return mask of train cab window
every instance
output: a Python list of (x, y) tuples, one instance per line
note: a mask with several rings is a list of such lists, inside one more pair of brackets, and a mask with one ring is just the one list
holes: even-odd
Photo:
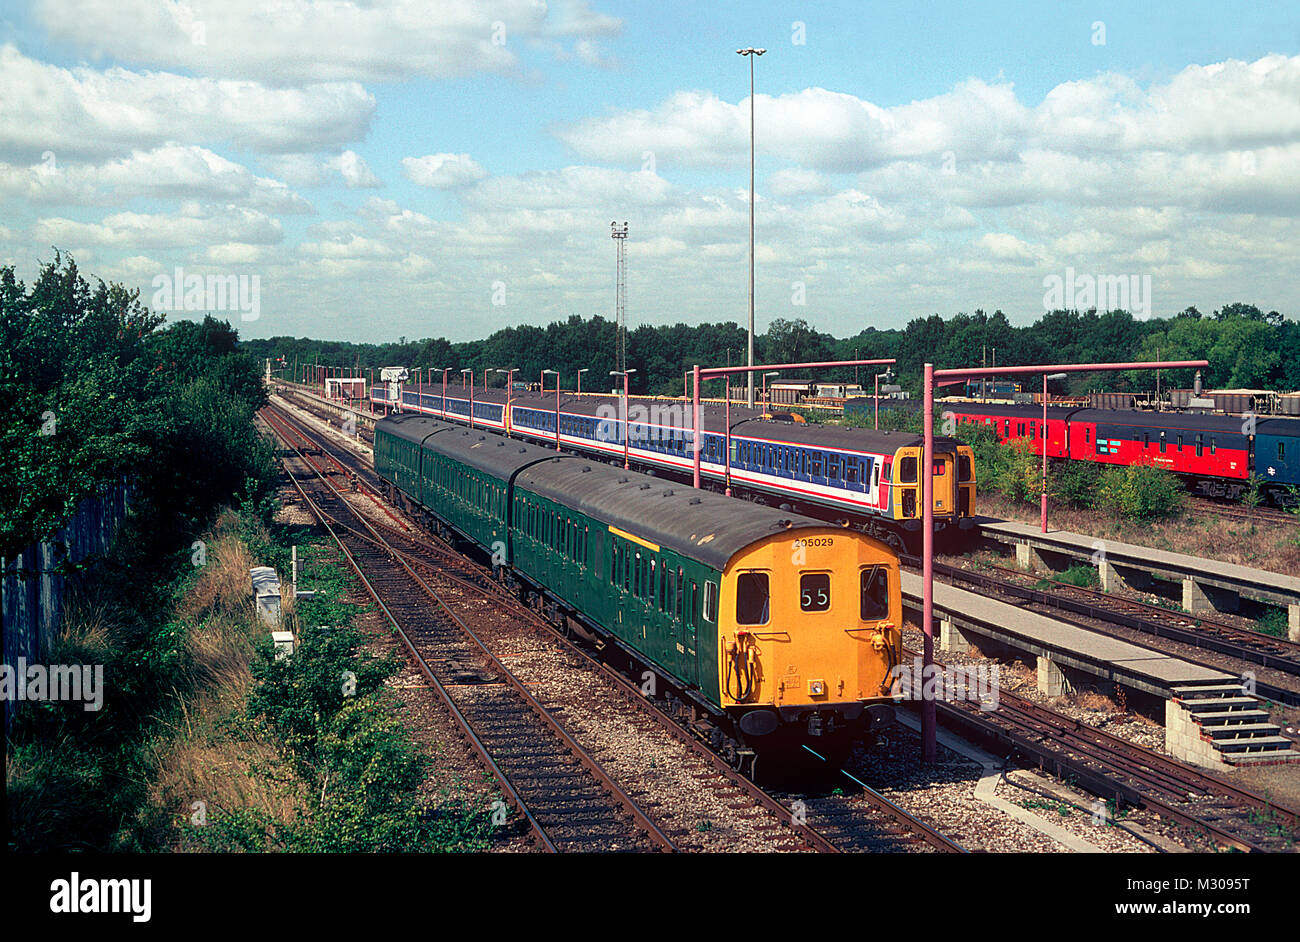
[(800, 579), (800, 606), (802, 611), (809, 612), (820, 612), (829, 610), (830, 600), (830, 573), (803, 573)]
[(863, 568), (860, 577), (860, 617), (862, 621), (873, 621), (887, 617), (889, 613), (889, 600), (888, 569), (878, 566)]
[(899, 479), (900, 483), (916, 483), (917, 475), (918, 459), (914, 456), (903, 457), (900, 463), (900, 472)]
[(972, 468), (971, 456), (963, 454), (959, 454), (958, 458), (959, 478), (960, 482), (968, 482), (971, 480)]
[(876, 463), (873, 467), (873, 479), (872, 484), (873, 488), (878, 489), (880, 481), (880, 465)]
[(717, 583), (710, 581), (705, 582), (703, 617), (706, 622), (711, 623), (716, 622), (717, 597)]
[(767, 572), (745, 572), (740, 574), (737, 581), (736, 622), (741, 625), (757, 625), (766, 624), (769, 619), (769, 578)]

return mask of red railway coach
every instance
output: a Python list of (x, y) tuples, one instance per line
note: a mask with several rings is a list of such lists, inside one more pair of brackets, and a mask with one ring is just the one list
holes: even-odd
[[(1115, 465), (1152, 464), (1194, 479), (1197, 491), (1213, 497), (1239, 497), (1251, 472), (1252, 439), (1243, 428), (1243, 418), (1233, 416), (1049, 407), (1047, 426), (1048, 454), (1049, 458), (1083, 460)], [(1042, 454), (1042, 406), (1027, 405), (954, 403), (950, 409), (957, 424), (980, 424), (992, 427), (1002, 442), (1030, 438), (1034, 454)]]

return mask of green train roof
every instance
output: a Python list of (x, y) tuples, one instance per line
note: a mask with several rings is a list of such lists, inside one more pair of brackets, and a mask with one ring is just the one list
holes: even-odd
[(597, 464), (579, 457), (564, 461), (550, 461), (528, 467), (520, 473), (517, 484), (528, 491), (562, 503), (590, 517), (646, 541), (674, 551), (720, 571), (742, 549), (773, 534), (831, 526), (826, 522), (668, 481), (648, 475)]
[[(586, 457), (570, 455), (487, 431), (474, 430), (413, 414), (386, 418), (376, 423), (376, 434), (389, 432), (408, 441), (425, 442), (425, 446), (505, 482), (517, 473), (516, 484), (524, 490), (559, 503), (596, 520), (722, 571), (735, 553), (772, 534), (832, 526), (824, 521), (686, 486), (646, 474), (612, 467)], [(866, 539), (859, 531), (845, 531)]]

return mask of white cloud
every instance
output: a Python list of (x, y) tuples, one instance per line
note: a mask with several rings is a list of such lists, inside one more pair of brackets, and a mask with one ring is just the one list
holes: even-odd
[(416, 184), (436, 189), (452, 189), (469, 185), (487, 176), (487, 171), (467, 154), (440, 153), (418, 157), (405, 157), (402, 161), (404, 175)]
[[(936, 166), (946, 159), (963, 168), (986, 162), (1013, 162), (1025, 150), (1067, 154), (1082, 160), (1092, 153), (1130, 154), (1176, 150), (1212, 153), (1290, 145), (1300, 137), (1300, 58), (1270, 55), (1250, 64), (1233, 60), (1210, 66), (1190, 66), (1165, 83), (1143, 89), (1127, 76), (1108, 74), (1058, 85), (1035, 108), (1019, 102), (1010, 84), (988, 84), (973, 78), (936, 97), (887, 108), (845, 93), (815, 87), (777, 96), (757, 95), (755, 104), (757, 152), (780, 157), (807, 169), (834, 172), (868, 171), (895, 161), (922, 161)], [(734, 167), (747, 159), (749, 146), (749, 99), (728, 103), (709, 92), (691, 91), (672, 94), (655, 108), (626, 111), (561, 126), (555, 133), (580, 156), (616, 163), (640, 162), (642, 152), (652, 151), (661, 165)]]
[(217, 207), (186, 203), (174, 214), (145, 214), (130, 212), (117, 213), (106, 217), (99, 223), (86, 223), (59, 217), (41, 218), (34, 227), (34, 237), (37, 242), (62, 246), (81, 245), (122, 248), (172, 248), (236, 242), (255, 244), (274, 244), (282, 241), (283, 233), (279, 221), (257, 211), (230, 206)]
[(995, 259), (1006, 261), (1032, 261), (1036, 260), (1036, 254), (1024, 241), (1013, 235), (1006, 233), (986, 233), (975, 241), (975, 246)]
[(673, 188), (665, 179), (648, 171), (630, 172), (590, 166), (571, 166), (557, 170), (529, 172), (518, 176), (493, 177), (482, 182), (466, 195), (467, 200), (478, 208), (494, 208), (506, 212), (522, 209), (548, 210), (597, 209), (613, 218), (625, 214), (629, 207), (659, 205), (670, 200)]
[(203, 261), (217, 265), (267, 265), (278, 260), (278, 250), (268, 246), (237, 242), (228, 242), (206, 247), (201, 257)]
[[(819, 171), (854, 172), (892, 160), (959, 149), (970, 158), (1012, 155), (1016, 137), (1022, 136), (1028, 113), (1008, 86), (993, 86), (971, 79), (944, 96), (887, 110), (852, 95), (816, 87), (780, 96), (755, 96), (755, 144), (759, 153), (774, 155)], [(557, 136), (578, 154), (611, 162), (639, 162), (644, 151), (652, 152), (663, 166), (676, 162), (688, 166), (735, 166), (747, 160), (750, 143), (750, 104), (747, 98), (733, 105), (706, 91), (676, 92), (654, 110), (640, 109), (559, 127)]]
[(297, 251), (300, 256), (306, 259), (326, 259), (330, 260), (353, 259), (390, 259), (398, 254), (397, 250), (380, 242), (352, 232), (347, 239), (340, 238), (317, 242), (305, 242), (299, 245)]
[(265, 157), (263, 162), (271, 171), (292, 185), (304, 187), (325, 186), (337, 177), (349, 188), (374, 188), (382, 185), (365, 160), (352, 150), (345, 150), (340, 154), (323, 159), (307, 154), (285, 154)]
[(778, 197), (792, 197), (810, 194), (823, 194), (830, 188), (830, 183), (825, 177), (814, 171), (796, 167), (783, 169), (766, 176), (766, 189)]
[(65, 69), (30, 59), (11, 44), (0, 48), (0, 133), (0, 158), (35, 161), (48, 151), (59, 162), (84, 157), (119, 155), (169, 142), (206, 145), (225, 142), (238, 147), (267, 152), (299, 152), (331, 148), (363, 137), (368, 130), (376, 100), (357, 83), (320, 84), (290, 89), (273, 89), (256, 82), (195, 78), (164, 72), (135, 72), (114, 66), (102, 72), (87, 68)]
[(170, 143), (148, 151), (136, 150), (126, 157), (101, 164), (42, 162), (26, 168), (0, 163), (0, 192), (22, 198), (34, 204), (77, 205), (119, 205), (134, 197), (236, 200), (246, 207), (274, 213), (311, 213), (311, 205), (278, 180), (254, 176), (248, 169), (199, 146)]
[(282, 0), (268, 5), (264, 0), (122, 0), (89, 4), (81, 0), (37, 0), (37, 14), (53, 37), (126, 61), (186, 69), (212, 75), (257, 79), (274, 84), (353, 80), (391, 83), (418, 76), (441, 79), (517, 68), (517, 51), (542, 40), (548, 45), (617, 35), (621, 28), (619, 19), (592, 10), (583, 0), (546, 3), (529, 0)]

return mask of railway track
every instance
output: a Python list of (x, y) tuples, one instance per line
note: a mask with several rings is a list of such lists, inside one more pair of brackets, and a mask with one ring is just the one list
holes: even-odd
[(1188, 497), (1188, 507), (1196, 512), (1231, 520), (1241, 520), (1253, 523), (1267, 523), (1293, 526), (1300, 523), (1300, 515), (1288, 509), (1262, 506), (1249, 506), (1242, 504), (1225, 503), (1198, 497)]
[[(687, 746), (702, 767), (692, 773), (701, 786), (717, 792), (720, 801), (730, 800), (734, 795), (744, 795), (790, 826), (804, 848), (824, 852), (869, 850), (875, 852), (926, 850), (964, 852), (963, 847), (846, 772), (841, 772), (855, 783), (846, 794), (813, 796), (788, 791), (774, 796), (735, 770), (706, 743), (707, 731), (693, 724), (668, 698), (649, 699), (622, 674), (562, 633), (555, 623), (514, 596), (492, 576), (491, 570), (473, 561), (447, 543), (421, 533), (386, 509), (362, 521), (354, 508), (336, 514), (337, 504), (327, 501), (315, 508), (335, 533), (401, 561), (408, 570), (418, 570), (426, 583), (491, 597), (498, 608), (523, 621), (527, 621), (619, 691), (623, 700)], [(324, 473), (352, 473), (345, 463), (349, 457), (318, 443), (290, 415), (273, 408), (274, 424), (305, 446), (329, 455)]]
[[(528, 826), (541, 848), (549, 852), (675, 850), (675, 844), (649, 817), (564, 730), (556, 720), (441, 597), (438, 591), (396, 555), (376, 530), (365, 540), (356, 534), (367, 529), (365, 521), (293, 441), (303, 436), (267, 410), (263, 416), (291, 448), (311, 477), (286, 469), (303, 500), (335, 538), (350, 564), (395, 630), (470, 742)], [(334, 529), (329, 519), (354, 519), (351, 527)]]
[(1149, 810), (1198, 832), (1221, 847), (1251, 852), (1275, 852), (1294, 849), (1300, 813), (1280, 806), (1260, 794), (1202, 770), (1002, 691), (997, 710), (986, 712), (968, 701), (942, 701), (937, 704), (940, 722), (998, 754), (1034, 764), (1068, 780), (1073, 780), (1094, 794)]
[[(1246, 851), (1273, 851), (1289, 848), (1300, 822), (1295, 811), (1279, 808), (1267, 798), (1182, 763), (1003, 692), (999, 711), (991, 716), (970, 704), (940, 702), (940, 716), (947, 725), (1006, 755), (1012, 755), (1077, 782), (1096, 794), (1152, 811), (1200, 833), (1216, 845)], [(920, 840), (943, 850), (960, 850), (959, 845), (920, 822), (878, 793), (864, 786), (860, 794), (803, 796), (791, 792), (767, 794), (767, 800), (788, 812), (793, 806), (826, 846), (844, 850), (881, 849), (881, 834), (886, 842), (899, 837), (905, 846)], [(494, 591), (514, 605), (522, 605), (491, 578), (490, 573), (449, 546), (441, 546), (386, 523), (380, 524), (416, 563), (443, 570), (444, 575), (483, 590)], [(635, 699), (659, 713), (659, 721), (685, 733), (678, 719), (642, 696), (604, 664), (599, 666), (632, 691)], [(554, 627), (530, 608), (523, 609), (554, 634)], [(710, 751), (714, 763), (729, 769), (721, 758)], [(951, 568), (964, 579), (969, 571)], [(742, 777), (746, 790), (757, 787)], [(434, 556), (420, 562), (421, 553)]]
[[(978, 571), (936, 561), (934, 574), (951, 582), (965, 583), (983, 594), (1007, 596), (1055, 611), (1062, 620), (1093, 630), (1100, 630), (1096, 622), (1120, 627), (1222, 654), (1291, 677), (1300, 678), (1300, 644), (1215, 620), (1179, 612), (1050, 579), (1051, 591), (1023, 585), (1026, 572), (997, 565)], [(1265, 698), (1290, 705), (1300, 705), (1300, 679), (1291, 684), (1256, 679), (1256, 693)], [(1223, 666), (1180, 655), (1190, 662), (1222, 671)], [(919, 566), (919, 559), (906, 557), (910, 565)], [(1086, 622), (1068, 617), (1072, 614), (1091, 620)]]

